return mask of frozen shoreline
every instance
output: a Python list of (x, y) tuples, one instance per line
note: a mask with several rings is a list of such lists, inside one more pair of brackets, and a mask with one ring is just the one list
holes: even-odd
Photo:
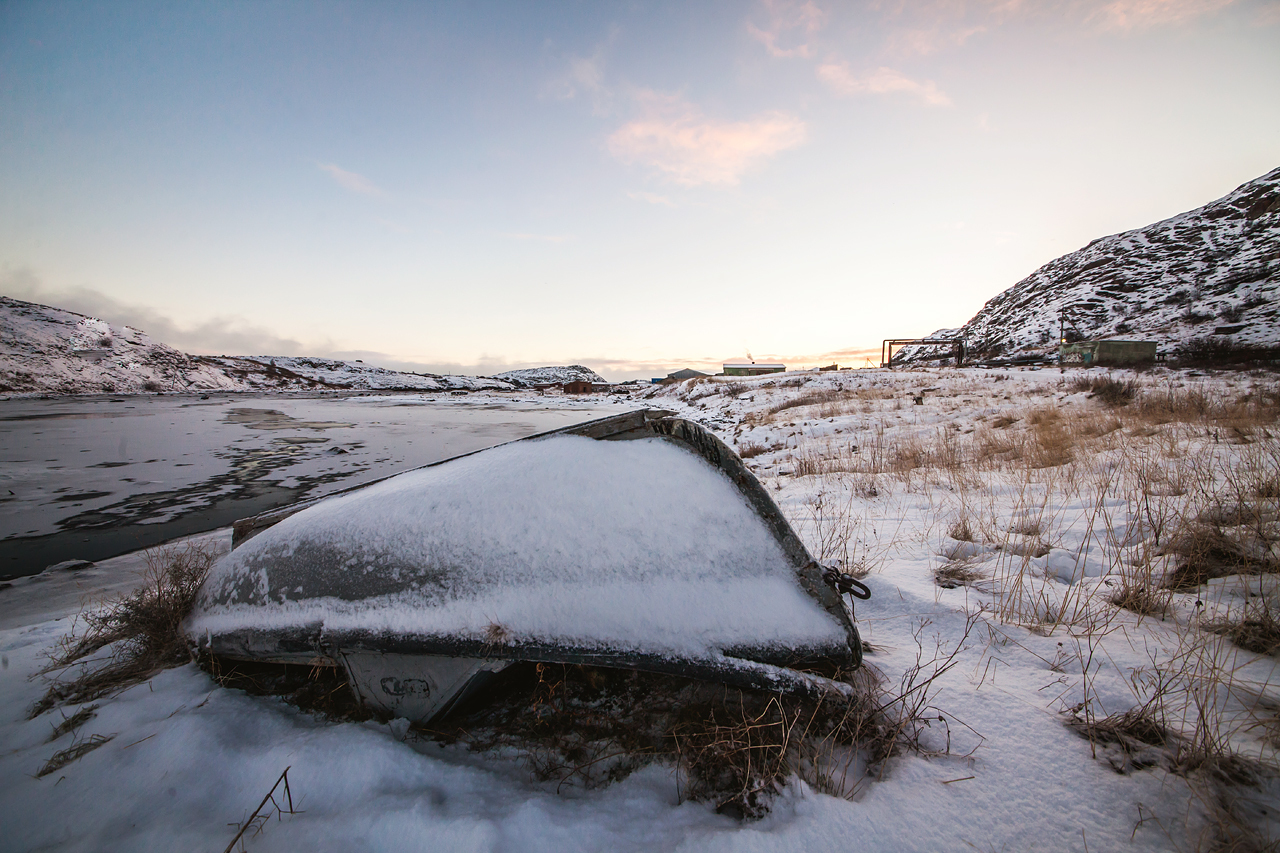
[(587, 420), (620, 409), (619, 399), (543, 397), (531, 392), (494, 394), (482, 392), (460, 397), (430, 394), (261, 395), (223, 394), (0, 400), (0, 579), (36, 574), (50, 565), (73, 559), (100, 560), (229, 524), (242, 517), (523, 436)]

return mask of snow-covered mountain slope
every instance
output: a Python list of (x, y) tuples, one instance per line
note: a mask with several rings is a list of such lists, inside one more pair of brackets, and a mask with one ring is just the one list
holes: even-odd
[(546, 381), (565, 382), (580, 379), (601, 383), (605, 381), (592, 371), (582, 366), (540, 368), (513, 372), (511, 379), (398, 372), (358, 362), (302, 357), (238, 356), (193, 356), (151, 339), (144, 332), (65, 310), (0, 296), (0, 394), (79, 394), (217, 390), (226, 391), (372, 390), (397, 391), (512, 390)]
[(1161, 352), (1177, 354), (1209, 341), (1239, 348), (1270, 349), (1280, 345), (1280, 174), (1279, 167), (1211, 203), (1146, 227), (1098, 239), (1081, 249), (1054, 260), (988, 302), (959, 332), (968, 340), (970, 352), (982, 358), (1050, 352), (1058, 345), (1060, 316), (1071, 339), (1113, 338), (1159, 341)]
[(553, 383), (560, 384), (577, 381), (583, 381), (595, 383), (606, 383), (605, 379), (591, 369), (581, 365), (569, 365), (515, 370), (497, 374), (495, 378), (508, 381), (522, 387)]
[(467, 376), (423, 374), (396, 371), (356, 362), (307, 357), (223, 357), (207, 359), (219, 364), (232, 376), (244, 375), (247, 380), (271, 387), (309, 385), (317, 387), (363, 390), (388, 390), (435, 391), (458, 390), (512, 390), (518, 386), (513, 383), (497, 379)]
[(248, 390), (250, 385), (229, 375), (218, 366), (150, 339), (144, 332), (127, 326), (118, 327), (77, 313), (0, 296), (0, 393), (135, 393), (149, 391), (200, 390)]

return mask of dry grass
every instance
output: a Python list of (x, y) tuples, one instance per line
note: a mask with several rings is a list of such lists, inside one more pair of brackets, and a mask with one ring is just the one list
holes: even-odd
[(1138, 394), (1138, 385), (1135, 379), (1120, 380), (1110, 376), (1082, 376), (1067, 385), (1070, 389), (1077, 392), (1087, 392), (1091, 399), (1095, 399), (1107, 406), (1112, 408), (1129, 405)]
[(90, 737), (54, 754), (41, 768), (36, 775), (38, 779), (55, 772), (111, 741), (114, 736), (105, 736), (96, 733)]
[[(488, 692), (432, 730), (419, 733), (444, 742), (462, 742), (474, 750), (516, 750), (539, 779), (594, 788), (609, 784), (654, 761), (672, 762), (680, 774), (684, 798), (712, 803), (722, 813), (750, 819), (763, 816), (786, 781), (798, 775), (815, 788), (837, 796), (851, 796), (866, 777), (882, 772), (888, 759), (903, 750), (939, 755), (950, 751), (949, 718), (932, 704), (937, 680), (955, 666), (972, 621), (954, 647), (938, 641), (932, 652), (925, 652), (923, 621), (915, 633), (918, 656), (893, 689), (868, 665), (852, 673), (827, 673), (848, 685), (846, 692), (828, 691), (815, 698), (782, 695), (651, 673), (576, 665), (518, 663), (505, 670)], [(939, 731), (946, 742), (932, 742)]]
[(713, 803), (720, 812), (753, 819), (767, 813), (773, 796), (809, 755), (832, 744), (858, 749), (873, 760), (882, 760), (895, 750), (893, 719), (882, 709), (866, 676), (850, 697), (833, 693), (816, 701), (643, 672), (560, 664), (517, 664), (507, 669), (487, 696), (428, 734), (438, 739), (463, 742), (474, 750), (517, 749), (538, 779), (595, 787), (606, 785), (653, 761), (673, 761), (683, 777), (683, 797)]
[[(192, 660), (181, 626), (204, 579), (217, 556), (212, 547), (190, 544), (184, 547), (160, 549), (147, 553), (146, 583), (136, 591), (78, 617), (84, 627), (67, 635), (42, 673), (59, 673), (45, 694), (29, 712), (32, 718), (58, 705), (87, 702), (148, 679), (161, 670)], [(109, 650), (105, 658), (95, 657), (104, 649)]]
[(332, 720), (363, 721), (375, 716), (360, 704), (342, 669), (331, 665), (273, 664), (231, 660), (202, 655), (198, 663), (222, 687), (242, 690), (251, 695), (276, 696), (303, 710)]
[(971, 561), (960, 560), (948, 563), (935, 570), (934, 579), (937, 585), (945, 589), (954, 589), (960, 586), (967, 585), (983, 578), (983, 574), (975, 570)]
[(1276, 560), (1251, 546), (1237, 530), (1197, 519), (1186, 525), (1174, 536), (1165, 549), (1166, 553), (1177, 555), (1178, 561), (1176, 568), (1167, 578), (1166, 587), (1178, 591), (1192, 590), (1213, 578), (1242, 574), (1250, 575), (1277, 571)]
[(69, 717), (64, 715), (62, 720), (56, 725), (47, 741), (53, 742), (69, 732), (73, 732), (89, 720), (96, 716), (97, 704), (91, 704), (83, 707)]
[(1170, 748), (1177, 738), (1159, 719), (1150, 707), (1143, 706), (1097, 719), (1090, 719), (1077, 713), (1068, 718), (1068, 726), (1087, 739), (1095, 749), (1102, 746), (1102, 755), (1118, 773), (1126, 773), (1162, 764), (1172, 767), (1174, 763), (1174, 754)]
[(1266, 595), (1248, 600), (1239, 613), (1202, 622), (1201, 627), (1208, 631), (1228, 637), (1236, 646), (1253, 653), (1263, 655), (1275, 655), (1280, 649), (1280, 614)]
[(1154, 588), (1150, 584), (1138, 583), (1125, 583), (1108, 598), (1111, 604), (1142, 616), (1155, 616), (1163, 618), (1169, 614), (1172, 603), (1172, 591)]
[(948, 536), (956, 541), (967, 542), (971, 542), (975, 541), (974, 530), (968, 517), (964, 516), (952, 524), (948, 529)]

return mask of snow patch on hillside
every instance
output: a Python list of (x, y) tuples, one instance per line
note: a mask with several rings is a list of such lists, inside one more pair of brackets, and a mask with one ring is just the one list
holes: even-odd
[(231, 377), (215, 365), (153, 340), (144, 332), (127, 326), (117, 327), (98, 319), (71, 312), (0, 296), (0, 393), (133, 393), (186, 390), (249, 390), (249, 384)]
[(116, 327), (101, 319), (7, 297), (0, 297), (0, 395), (135, 393), (191, 391), (289, 391), (328, 390), (439, 392), (460, 391), (510, 391), (542, 384), (560, 384), (573, 381), (606, 382), (597, 373), (581, 365), (514, 370), (495, 378), (403, 372), (352, 361), (286, 356), (194, 356), (153, 340), (143, 331), (127, 326)]
[(594, 371), (582, 365), (569, 365), (567, 366), (555, 366), (515, 370), (497, 374), (495, 378), (508, 381), (520, 387), (548, 384), (561, 384), (578, 381), (597, 383), (606, 383), (606, 380)]
[[(1055, 352), (1063, 323), (1069, 339), (1157, 340), (1163, 353), (1175, 354), (1204, 341), (1232, 347), (1267, 349), (1280, 346), (1280, 172), (1278, 168), (1211, 203), (1149, 226), (1097, 239), (1082, 248), (1050, 262), (988, 302), (963, 328), (950, 335), (944, 329), (930, 337), (965, 337), (974, 356), (1004, 358)], [(939, 353), (937, 348), (916, 348), (903, 354), (904, 362)]]

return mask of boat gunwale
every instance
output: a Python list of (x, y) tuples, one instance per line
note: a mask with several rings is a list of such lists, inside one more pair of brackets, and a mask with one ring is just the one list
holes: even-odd
[(662, 409), (642, 409), (540, 433), (441, 460), (237, 521), (233, 529), (233, 549), (279, 522), (322, 501), (365, 488), (411, 471), (423, 470), (514, 443), (536, 441), (566, 434), (602, 440), (622, 440), (655, 437), (682, 445), (725, 474), (774, 535), (803, 590), (844, 628), (847, 643), (837, 651), (829, 647), (781, 648), (739, 645), (713, 656), (693, 657), (632, 651), (618, 651), (545, 642), (492, 643), (481, 640), (393, 633), (382, 630), (324, 630), (322, 623), (271, 629), (247, 627), (193, 637), (202, 650), (227, 658), (284, 663), (315, 663), (320, 656), (337, 662), (344, 651), (379, 651), (387, 653), (447, 655), (519, 661), (574, 663), (663, 672), (759, 689), (777, 690), (777, 673), (766, 679), (754, 673), (760, 667), (807, 678), (815, 677), (794, 668), (826, 664), (852, 670), (862, 665), (862, 642), (841, 595), (824, 582), (821, 569), (762, 484), (732, 449), (703, 426)]

